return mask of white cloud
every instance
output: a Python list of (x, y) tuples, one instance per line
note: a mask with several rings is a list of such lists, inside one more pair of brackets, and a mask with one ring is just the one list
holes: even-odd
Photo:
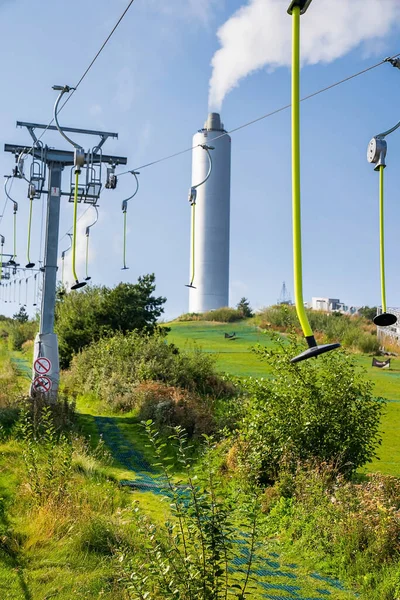
[[(249, 0), (248, 4), (240, 9), (220, 27), (217, 34), (222, 47), (213, 55), (209, 97), (210, 109), (219, 109), (227, 93), (237, 86), (240, 80), (255, 71), (265, 66), (273, 69), (277, 67), (290, 65), (291, 43), (291, 18), (286, 11), (290, 0)], [(344, 55), (363, 42), (369, 41), (372, 49), (377, 41), (381, 41), (391, 30), (400, 25), (400, 0), (314, 0), (306, 14), (301, 17), (301, 51), (303, 64), (328, 63)], [(377, 49), (381, 52), (382, 45), (377, 43)]]

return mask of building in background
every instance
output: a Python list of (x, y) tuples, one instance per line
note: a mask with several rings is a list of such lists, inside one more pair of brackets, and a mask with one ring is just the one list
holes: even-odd
[(231, 164), (231, 139), (225, 130), (218, 113), (210, 113), (203, 129), (199, 130), (193, 137), (192, 172), (192, 185), (194, 186), (205, 179), (209, 166), (208, 154), (200, 145), (206, 144), (215, 148), (211, 152), (213, 168), (209, 179), (197, 189), (195, 229), (195, 251), (193, 288), (189, 288), (189, 312), (203, 312), (223, 307), (229, 305), (229, 252), (230, 230), (230, 186)]
[(340, 299), (335, 298), (313, 297), (311, 304), (312, 305), (308, 304), (308, 307), (312, 309), (317, 311), (332, 312), (339, 312), (347, 314), (354, 314), (358, 311), (358, 307), (353, 306), (349, 306), (340, 301)]

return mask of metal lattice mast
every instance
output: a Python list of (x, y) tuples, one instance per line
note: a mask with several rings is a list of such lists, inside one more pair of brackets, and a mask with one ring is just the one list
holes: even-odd
[[(33, 138), (33, 146), (30, 152), (34, 164), (43, 166), (39, 176), (38, 169), (31, 171), (31, 177), (28, 181), (31, 194), (36, 194), (35, 198), (40, 198), (42, 194), (47, 194), (47, 210), (45, 230), (45, 246), (44, 263), (40, 270), (43, 274), (43, 287), (40, 318), (40, 329), (35, 342), (34, 361), (39, 358), (47, 359), (52, 367), (45, 376), (50, 380), (50, 388), (49, 397), (54, 399), (57, 394), (59, 383), (59, 366), (58, 343), (54, 328), (57, 276), (58, 242), (61, 196), (71, 197), (71, 189), (67, 192), (62, 192), (62, 173), (66, 166), (73, 167), (75, 163), (74, 151), (60, 150), (44, 146), (40, 143), (35, 134), (35, 129), (45, 129), (56, 130), (56, 126), (50, 126), (34, 123), (17, 122), (17, 126), (26, 127)], [(114, 133), (63, 127), (64, 131), (100, 137), (100, 142), (89, 152), (83, 157), (82, 166), (87, 169), (87, 176), (86, 183), (80, 198), (84, 202), (95, 205), (99, 196), (101, 185), (97, 179), (89, 179), (96, 165), (107, 163), (114, 166), (127, 164), (127, 158), (102, 154), (102, 148), (105, 141), (110, 137), (118, 138), (118, 134)], [(18, 157), (17, 172), (20, 162), (26, 151), (26, 146), (5, 144), (4, 150)], [(38, 374), (33, 368), (33, 379)], [(48, 190), (44, 189), (47, 178)]]

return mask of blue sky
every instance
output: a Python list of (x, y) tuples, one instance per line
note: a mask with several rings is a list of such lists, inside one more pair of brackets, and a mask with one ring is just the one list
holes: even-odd
[[(129, 169), (191, 146), (192, 135), (202, 126), (207, 116), (211, 60), (222, 44), (216, 32), (247, 2), (236, 0), (136, 0), (117, 32), (59, 118), (64, 125), (120, 132), (119, 139), (106, 142), (106, 152), (127, 156)], [(302, 104), (302, 169), (304, 296), (332, 296), (354, 305), (380, 303), (378, 236), (378, 177), (365, 159), (369, 138), (399, 121), (400, 71), (387, 64)], [(1, 143), (29, 143), (28, 131), (14, 128), (16, 120), (48, 123), (55, 99), (52, 84), (75, 84), (127, 4), (127, 0), (86, 2), (54, 0), (0, 0), (0, 15), (3, 25), (0, 42), (3, 91), (0, 101)], [(231, 306), (245, 295), (256, 308), (276, 302), (284, 279), (292, 294), (290, 139), (290, 110), (232, 134), (231, 243)], [(135, 282), (140, 274), (156, 272), (157, 292), (167, 297), (166, 318), (187, 311), (188, 295), (190, 216), (187, 194), (191, 179), (191, 157), (189, 153), (141, 171), (139, 193), (129, 206), (128, 271), (122, 271), (122, 222), (121, 201), (134, 191), (131, 175), (121, 177), (116, 191), (105, 191), (100, 198), (100, 222), (91, 232), (92, 282), (112, 286), (121, 281)], [(244, 77), (225, 97), (220, 113), (228, 130), (290, 102), (290, 71), (285, 64), (285, 52), (268, 60), (269, 52), (281, 42), (280, 23), (271, 21), (261, 30), (272, 47), (256, 48), (264, 42), (250, 28), (249, 39), (253, 42), (245, 69), (251, 70), (253, 57), (267, 65)], [(313, 39), (302, 74), (303, 96), (400, 51), (399, 14), (394, 10), (383, 38), (349, 43), (349, 51), (335, 60), (310, 65), (329, 44), (329, 36), (319, 40), (312, 30), (308, 35)], [(386, 207), (387, 305), (400, 306), (398, 226), (400, 219), (399, 187), (400, 131), (388, 138), (386, 181), (387, 202)], [(20, 205), (18, 229), (18, 257), (25, 263), (28, 204), (26, 182), (15, 181), (12, 192)], [(41, 201), (35, 201), (32, 255), (37, 261), (39, 251)], [(0, 229), (7, 239), (5, 251), (11, 251), (12, 208), (8, 204)], [(72, 226), (72, 205), (63, 200), (60, 238)], [(1, 152), (0, 158), (3, 175), (12, 172), (13, 156)], [(68, 147), (58, 134), (49, 132), (43, 140), (50, 146)], [(252, 4), (279, 4), (285, 14), (287, 0), (252, 0)], [(358, 23), (355, 16), (353, 35), (362, 37), (362, 27), (371, 29), (371, 23)], [(338, 21), (332, 43), (335, 48), (344, 40)], [(0, 313), (13, 314), (19, 306), (2, 303)], [(392, 0), (369, 0), (386, 11)], [(69, 187), (69, 172), (65, 172), (63, 190)], [(68, 244), (65, 237), (60, 242), (60, 253)], [(218, 67), (223, 74), (229, 66), (225, 62)], [(83, 259), (79, 271), (84, 277)]]

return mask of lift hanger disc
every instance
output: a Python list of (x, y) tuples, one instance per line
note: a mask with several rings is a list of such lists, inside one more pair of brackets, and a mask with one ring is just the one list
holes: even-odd
[(384, 327), (392, 325), (396, 323), (398, 318), (394, 315), (386, 312), (384, 312), (379, 315), (375, 316), (373, 320), (374, 324), (380, 327)]
[(334, 344), (317, 345), (309, 348), (292, 359), (291, 358), (291, 363), (296, 363), (313, 357), (317, 357), (317, 356), (335, 349), (340, 347), (340, 343), (332, 343)]
[(80, 282), (77, 280), (75, 284), (69, 289), (74, 290), (84, 287), (86, 284), (86, 282), (84, 281)]

